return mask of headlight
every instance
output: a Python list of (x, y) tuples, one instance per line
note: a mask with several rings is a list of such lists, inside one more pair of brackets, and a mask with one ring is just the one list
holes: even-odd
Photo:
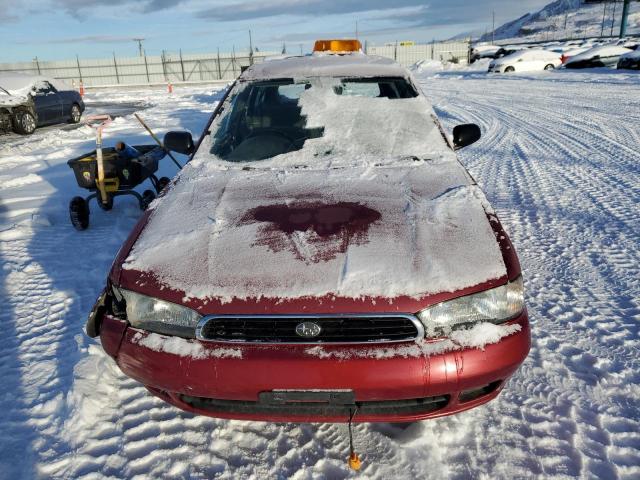
[(437, 304), (418, 313), (418, 317), (423, 323), (427, 337), (446, 335), (458, 328), (482, 321), (491, 322), (497, 324), (505, 322), (521, 313), (524, 308), (524, 291), (522, 275), (516, 279), (502, 286)]
[(201, 317), (197, 312), (186, 307), (123, 289), (113, 288), (117, 300), (125, 299), (127, 319), (133, 327), (159, 333), (190, 338), (194, 338), (196, 326)]

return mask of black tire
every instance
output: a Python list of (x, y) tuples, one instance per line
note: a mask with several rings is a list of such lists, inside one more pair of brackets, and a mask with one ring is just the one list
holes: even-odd
[(142, 199), (141, 208), (142, 210), (146, 210), (149, 206), (151, 203), (156, 197), (155, 193), (151, 190), (145, 190), (142, 195)]
[(504, 72), (507, 73), (515, 72), (515, 68), (511, 66), (509, 66), (505, 68)]
[(544, 70), (548, 71), (550, 70), (554, 70), (555, 68), (553, 64), (549, 64), (544, 67)]
[(79, 123), (81, 119), (82, 113), (80, 108), (78, 104), (74, 103), (71, 107), (70, 112), (70, 117), (69, 122), (75, 124)]
[(72, 199), (69, 205), (70, 220), (74, 227), (75, 228), (80, 231), (87, 229), (89, 225), (89, 208), (87, 202), (81, 197), (77, 196)]
[(14, 123), (14, 128), (16, 133), (24, 135), (32, 135), (38, 125), (34, 116), (31, 112), (27, 111), (20, 111), (15, 114)]
[(106, 211), (110, 211), (113, 207), (113, 203), (114, 201), (113, 196), (109, 195), (108, 196), (108, 200), (106, 204), (102, 202), (101, 196), (99, 194), (96, 199), (99, 206), (102, 210)]
[(159, 193), (169, 184), (170, 180), (168, 177), (162, 177), (158, 180), (157, 185), (157, 193)]

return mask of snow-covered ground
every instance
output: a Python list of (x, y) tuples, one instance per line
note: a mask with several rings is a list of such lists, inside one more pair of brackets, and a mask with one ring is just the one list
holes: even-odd
[[(85, 317), (102, 286), (115, 253), (140, 214), (134, 199), (118, 198), (111, 213), (93, 207), (90, 229), (77, 233), (68, 222), (67, 201), (81, 192), (64, 161), (92, 147), (93, 133), (88, 127), (65, 130), (47, 128), (30, 137), (0, 136), (0, 324), (4, 328), (0, 340), (0, 478), (265, 478), (328, 479), (356, 476), (364, 478), (640, 478), (640, 208), (640, 74), (603, 70), (563, 71), (531, 75), (490, 76), (474, 70), (423, 71), (418, 75), (447, 130), (462, 122), (478, 122), (484, 137), (460, 155), (493, 203), (518, 250), (525, 276), (534, 341), (530, 356), (499, 398), (484, 406), (455, 416), (406, 426), (361, 423), (355, 427), (355, 444), (365, 463), (359, 475), (347, 470), (348, 437), (346, 425), (277, 424), (215, 420), (182, 412), (149, 395), (144, 388), (121, 374), (97, 343), (82, 334)], [(198, 135), (221, 92), (201, 87), (177, 89), (171, 97), (161, 90), (90, 93), (88, 102), (141, 102), (149, 107), (141, 113), (153, 129), (188, 128)], [(107, 129), (106, 144), (125, 137), (130, 144), (149, 142), (131, 114), (125, 114)], [(171, 176), (177, 169), (166, 159), (160, 173)]]

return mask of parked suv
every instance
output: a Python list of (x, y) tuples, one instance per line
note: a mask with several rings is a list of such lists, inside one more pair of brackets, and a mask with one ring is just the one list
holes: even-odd
[(126, 374), (144, 384), (151, 393), (184, 410), (216, 417), (278, 421), (346, 421), (357, 412), (356, 421), (411, 421), (461, 412), (495, 398), (529, 353), (530, 337), (521, 270), (512, 244), (480, 188), (458, 160), (454, 151), (480, 139), (480, 129), (474, 124), (458, 125), (450, 139), (408, 71), (389, 59), (361, 54), (358, 41), (323, 41), (312, 56), (283, 58), (251, 66), (230, 88), (196, 143), (188, 132), (167, 132), (164, 146), (193, 157), (160, 198), (145, 213), (116, 257), (104, 289), (85, 327)]
[(0, 131), (14, 131), (20, 134), (32, 134), (36, 128), (45, 125), (68, 121), (74, 123), (78, 123), (85, 108), (82, 98), (77, 91), (71, 89), (62, 82), (44, 77), (19, 74), (0, 74)]

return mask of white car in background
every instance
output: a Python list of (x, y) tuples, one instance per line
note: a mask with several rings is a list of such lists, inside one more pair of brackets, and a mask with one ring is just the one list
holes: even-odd
[(488, 71), (497, 73), (524, 72), (548, 70), (552, 70), (559, 67), (562, 63), (560, 59), (560, 55), (556, 53), (541, 49), (529, 49), (516, 52), (510, 55), (495, 60), (490, 63)]

